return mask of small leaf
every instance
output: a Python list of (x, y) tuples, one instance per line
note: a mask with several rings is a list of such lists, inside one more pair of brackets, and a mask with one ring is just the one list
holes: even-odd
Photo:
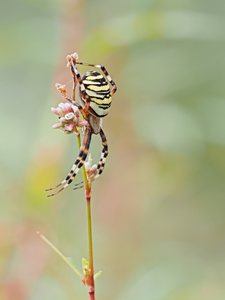
[(39, 232), (37, 232), (37, 233), (42, 240), (59, 256), (73, 271), (80, 279), (82, 276), (78, 269), (77, 269), (75, 265), (72, 261), (71, 257), (68, 258), (51, 242), (42, 234)]
[(95, 272), (94, 279), (96, 279), (102, 274), (102, 270), (98, 271), (96, 274)]

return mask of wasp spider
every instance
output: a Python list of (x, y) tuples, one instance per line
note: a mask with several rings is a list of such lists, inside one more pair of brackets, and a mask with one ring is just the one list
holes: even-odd
[[(73, 75), (74, 88), (78, 82), (79, 88), (79, 93), (82, 105), (78, 104), (74, 101), (68, 98), (65, 99), (76, 105), (87, 122), (88, 125), (85, 126), (83, 139), (78, 156), (64, 180), (54, 187), (46, 190), (47, 191), (55, 190), (54, 192), (48, 195), (48, 197), (53, 196), (64, 190), (74, 179), (83, 165), (87, 157), (90, 145), (92, 134), (99, 134), (102, 142), (102, 152), (97, 168), (97, 173), (95, 177), (98, 177), (103, 171), (108, 153), (108, 146), (106, 137), (101, 125), (101, 118), (105, 117), (109, 112), (112, 100), (112, 96), (116, 93), (117, 88), (115, 83), (112, 79), (104, 66), (84, 63), (76, 61), (75, 55), (70, 55), (68, 59), (71, 71)], [(86, 72), (82, 77), (77, 69), (77, 65), (80, 65), (92, 67), (99, 69), (102, 73), (93, 70)]]

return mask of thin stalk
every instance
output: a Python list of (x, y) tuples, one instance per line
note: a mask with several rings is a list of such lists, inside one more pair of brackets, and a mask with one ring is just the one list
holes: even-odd
[[(85, 166), (83, 166), (82, 169), (84, 185), (87, 209), (87, 215), (88, 235), (88, 255), (89, 271), (89, 275), (87, 279), (88, 280), (89, 292), (90, 300), (95, 300), (95, 289), (94, 274), (94, 270), (93, 249), (92, 228), (91, 202), (91, 183), (88, 181)], [(81, 145), (81, 142), (80, 131), (77, 135), (77, 140), (78, 146), (80, 149)]]

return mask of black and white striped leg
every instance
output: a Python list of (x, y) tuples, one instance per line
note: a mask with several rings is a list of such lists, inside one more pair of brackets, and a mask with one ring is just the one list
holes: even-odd
[(82, 110), (81, 112), (84, 113), (88, 112), (88, 110), (90, 106), (90, 101), (91, 101), (90, 97), (87, 93), (84, 85), (82, 81), (81, 76), (75, 65), (74, 61), (71, 57), (70, 63), (71, 71), (73, 75), (74, 81), (74, 85), (76, 85), (77, 80), (80, 86), (81, 95), (82, 97), (85, 101), (85, 105)]
[(99, 177), (102, 173), (104, 169), (106, 161), (106, 159), (108, 155), (108, 145), (106, 137), (104, 132), (102, 128), (100, 130), (100, 135), (102, 142), (102, 146), (103, 146), (100, 159), (98, 164), (97, 167), (97, 173), (95, 177), (95, 178)]
[(76, 62), (76, 64), (84, 65), (85, 66), (89, 66), (101, 69), (102, 73), (103, 72), (106, 77), (108, 81), (111, 85), (112, 87), (111, 94), (114, 95), (117, 90), (117, 87), (115, 83), (112, 79), (105, 67), (101, 65), (95, 64), (89, 64), (81, 62)]
[(92, 133), (92, 130), (88, 125), (85, 129), (84, 135), (81, 147), (77, 158), (70, 171), (63, 181), (62, 181), (57, 185), (54, 187), (45, 190), (48, 191), (56, 190), (56, 191), (52, 193), (47, 195), (49, 197), (53, 196), (59, 193), (65, 189), (74, 179), (78, 173), (80, 169), (83, 165), (86, 159), (90, 145)]
[[(102, 173), (104, 169), (106, 161), (106, 159), (108, 155), (108, 146), (106, 137), (104, 132), (102, 128), (101, 128), (99, 133), (101, 138), (103, 147), (102, 150), (100, 159), (97, 166), (97, 173), (94, 178), (95, 179), (99, 177)], [(83, 187), (83, 182), (79, 182), (81, 183), (75, 185), (74, 190), (75, 190), (79, 189)]]

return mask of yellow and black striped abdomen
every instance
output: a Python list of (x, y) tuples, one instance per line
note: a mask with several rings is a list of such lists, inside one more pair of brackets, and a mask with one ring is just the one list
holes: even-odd
[(111, 93), (109, 85), (103, 75), (98, 72), (94, 71), (90, 71), (92, 72), (87, 72), (82, 78), (82, 82), (85, 88), (86, 93), (87, 93), (90, 98), (91, 102), (90, 103), (90, 112), (96, 116), (99, 117), (103, 117), (107, 115), (109, 111), (111, 104)]

